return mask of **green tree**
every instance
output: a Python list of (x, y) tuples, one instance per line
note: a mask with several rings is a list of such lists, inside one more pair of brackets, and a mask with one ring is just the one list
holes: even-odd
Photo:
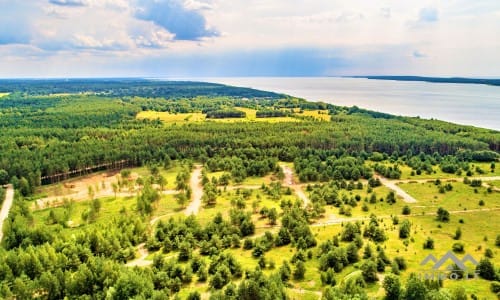
[(483, 258), (476, 267), (476, 271), (480, 277), (485, 279), (488, 280), (494, 280), (496, 276), (495, 271), (494, 265), (493, 264), (489, 259), (485, 258)]
[(305, 276), (306, 269), (305, 264), (303, 261), (299, 260), (295, 265), (295, 269), (293, 273), (293, 276), (295, 280), (303, 280)]
[(378, 281), (377, 272), (377, 264), (372, 260), (367, 260), (361, 265), (362, 275), (364, 280), (369, 283)]
[(441, 207), (439, 207), (437, 211), (437, 220), (443, 222), (448, 222), (450, 220), (450, 216), (449, 212), (445, 209)]
[(411, 224), (409, 220), (406, 219), (400, 224), (399, 229), (399, 237), (403, 239), (407, 238), (410, 236), (411, 230)]
[(427, 291), (427, 289), (423, 281), (418, 278), (418, 274), (412, 273), (408, 279), (406, 283), (405, 290), (405, 294), (404, 299), (411, 300), (419, 300), (426, 299)]
[(399, 300), (401, 296), (401, 284), (398, 276), (391, 274), (387, 274), (384, 279), (383, 284), (383, 286), (386, 292), (386, 299), (389, 300)]

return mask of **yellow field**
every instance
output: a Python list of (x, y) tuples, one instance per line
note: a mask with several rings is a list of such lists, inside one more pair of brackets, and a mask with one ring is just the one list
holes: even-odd
[(256, 112), (258, 112), (254, 109), (238, 107), (235, 107), (235, 109), (246, 113), (246, 119), (251, 120), (255, 120), (256, 118)]
[(330, 121), (330, 117), (328, 110), (305, 110), (307, 111), (297, 112), (296, 113), (297, 116), (312, 117), (318, 120), (325, 121)]
[(176, 123), (199, 122), (204, 121), (206, 117), (205, 114), (199, 113), (184, 113), (174, 114), (167, 112), (144, 111), (137, 114), (136, 119), (158, 119), (165, 123)]
[(4, 97), (10, 94), (11, 93), (0, 93), (0, 98), (3, 97)]
[(167, 112), (145, 111), (138, 113), (136, 117), (138, 119), (148, 119), (153, 120), (158, 119), (167, 124), (176, 123), (187, 123), (208, 121), (215, 122), (233, 123), (236, 122), (266, 122), (270, 123), (287, 122), (301, 122), (302, 120), (297, 118), (289, 117), (258, 118), (256, 118), (256, 110), (248, 108), (235, 107), (235, 109), (242, 111), (246, 113), (246, 118), (235, 118), (213, 119), (206, 119), (206, 115), (202, 113), (182, 113), (174, 114)]

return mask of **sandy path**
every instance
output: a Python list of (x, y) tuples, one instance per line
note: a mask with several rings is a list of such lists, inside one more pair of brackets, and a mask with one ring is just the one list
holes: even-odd
[(131, 267), (136, 267), (134, 266), (142, 267), (151, 265), (154, 262), (150, 260), (146, 260), (146, 258), (149, 254), (148, 250), (145, 247), (145, 243), (142, 243), (138, 245), (138, 251), (140, 255), (140, 257), (131, 261), (127, 262), (126, 266)]
[(392, 190), (399, 196), (402, 198), (404, 202), (409, 203), (415, 203), (418, 201), (417, 200), (407, 193), (396, 184), (401, 182), (399, 181), (391, 181), (381, 176), (377, 176), (377, 177), (381, 182), (382, 184)]
[(14, 197), (14, 190), (13, 186), (9, 183), (6, 190), (5, 197), (0, 213), (0, 241), (2, 240), (3, 236), (3, 224), (7, 217), (12, 206)]
[(283, 180), (283, 185), (287, 187), (290, 187), (295, 193), (303, 202), (304, 206), (307, 206), (310, 202), (307, 196), (304, 192), (301, 185), (295, 183), (293, 179), (293, 170), (289, 167), (285, 165), (282, 165), (283, 172), (285, 176)]
[(198, 212), (201, 205), (201, 199), (203, 195), (203, 188), (201, 184), (201, 176), (202, 166), (197, 164), (192, 172), (190, 180), (190, 187), (192, 192), (191, 201), (187, 207), (184, 214), (188, 216), (192, 214), (196, 215)]

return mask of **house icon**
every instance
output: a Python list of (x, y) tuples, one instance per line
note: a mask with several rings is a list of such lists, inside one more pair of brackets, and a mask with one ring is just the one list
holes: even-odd
[(434, 264), (432, 268), (434, 270), (439, 270), (446, 262), (450, 261), (452, 262), (462, 270), (464, 271), (468, 270), (464, 263), (470, 262), (474, 265), (478, 265), (478, 263), (471, 255), (467, 254), (461, 259), (460, 259), (451, 251), (449, 251), (438, 260), (434, 255), (430, 254), (420, 263), (421, 267), (429, 263), (431, 260)]

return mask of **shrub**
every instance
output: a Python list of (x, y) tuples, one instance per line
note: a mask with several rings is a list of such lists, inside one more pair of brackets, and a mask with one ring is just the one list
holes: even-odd
[(487, 280), (494, 280), (496, 276), (494, 267), (490, 260), (486, 258), (483, 258), (479, 263), (476, 268), (476, 272), (477, 272), (479, 276)]
[(461, 228), (459, 227), (457, 227), (454, 238), (455, 240), (459, 240), (461, 238), (462, 234)]
[(402, 214), (405, 215), (410, 215), (411, 213), (411, 208), (407, 205), (405, 205), (402, 210)]
[(454, 243), (452, 246), (453, 253), (454, 252), (459, 253), (463, 253), (464, 251), (464, 245), (461, 243)]
[(410, 235), (411, 229), (411, 225), (410, 221), (404, 219), (399, 228), (399, 237), (405, 239), (403, 238), (408, 238)]
[(441, 207), (439, 207), (437, 213), (437, 220), (443, 222), (448, 222), (450, 220), (450, 216), (449, 212), (445, 209)]
[(243, 248), (244, 250), (248, 250), (252, 249), (254, 245), (252, 239), (248, 238), (244, 240)]

